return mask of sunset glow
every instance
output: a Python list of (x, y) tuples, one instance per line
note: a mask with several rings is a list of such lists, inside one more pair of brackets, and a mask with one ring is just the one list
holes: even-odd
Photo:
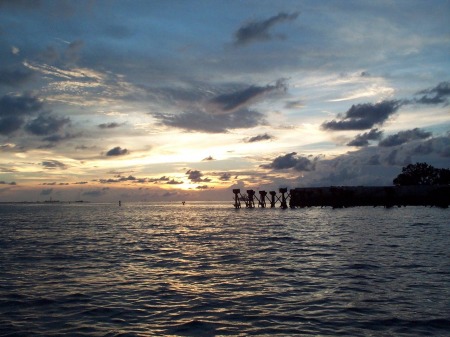
[(398, 1), (391, 4), (368, 1), (286, 1), (272, 2), (250, 1), (61, 1), (2, 1), (0, 8), (0, 201), (86, 200), (90, 201), (229, 200), (231, 188), (276, 189), (281, 186), (389, 185), (405, 164), (425, 161), (436, 167), (450, 167), (450, 29), (448, 23), (449, 1)]

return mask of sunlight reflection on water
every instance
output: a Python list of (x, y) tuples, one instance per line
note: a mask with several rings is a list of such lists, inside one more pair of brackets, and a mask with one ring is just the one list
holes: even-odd
[(450, 326), (448, 311), (450, 304), (450, 229), (447, 210), (411, 207), (399, 209), (368, 208), (283, 210), (279, 209), (233, 209), (231, 205), (216, 203), (160, 204), (126, 204), (119, 207), (110, 204), (0, 205), (1, 224), (0, 321), (4, 335), (58, 335), (62, 334), (109, 335), (250, 335), (418, 335), (443, 334)]

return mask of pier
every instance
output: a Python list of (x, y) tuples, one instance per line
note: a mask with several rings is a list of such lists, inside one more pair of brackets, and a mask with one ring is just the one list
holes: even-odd
[(413, 206), (424, 206), (448, 208), (450, 204), (450, 185), (416, 185), (414, 186), (342, 186), (297, 188), (288, 190), (287, 188), (280, 188), (278, 192), (272, 191), (268, 193), (265, 191), (258, 191), (259, 197), (254, 190), (247, 190), (245, 194), (241, 194), (240, 189), (233, 189), (234, 197), (234, 207), (237, 209), (245, 205), (246, 208), (253, 208), (258, 207), (265, 208), (269, 204), (271, 208), (278, 206), (283, 209), (290, 208), (319, 207), (326, 207), (339, 208), (363, 206), (383, 207), (388, 208), (392, 207)]
[(241, 194), (240, 189), (233, 189), (234, 197), (234, 207), (237, 209), (241, 208), (243, 202), (246, 208), (255, 208), (255, 201), (257, 202), (257, 206), (262, 208), (266, 208), (268, 202), (271, 208), (275, 208), (278, 202), (281, 208), (288, 208), (288, 204), (287, 202), (289, 199), (288, 188), (279, 188), (279, 195), (274, 191), (269, 191), (270, 199), (266, 191), (259, 191), (259, 196), (258, 198), (254, 190), (248, 189), (246, 194)]

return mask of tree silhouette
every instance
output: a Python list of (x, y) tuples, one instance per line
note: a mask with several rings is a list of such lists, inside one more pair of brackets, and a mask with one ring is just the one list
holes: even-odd
[(394, 185), (404, 186), (413, 185), (446, 185), (450, 184), (450, 169), (438, 169), (426, 163), (417, 163), (415, 164), (410, 164), (402, 168), (402, 172), (393, 180)]

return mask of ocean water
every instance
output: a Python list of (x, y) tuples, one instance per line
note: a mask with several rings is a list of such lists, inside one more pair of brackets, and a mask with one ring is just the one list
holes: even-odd
[(234, 209), (230, 203), (146, 204), (52, 204), (0, 204), (0, 336), (339, 336), (450, 336), (450, 210), (420, 207), (386, 209), (365, 207), (342, 209), (320, 208), (298, 209)]

